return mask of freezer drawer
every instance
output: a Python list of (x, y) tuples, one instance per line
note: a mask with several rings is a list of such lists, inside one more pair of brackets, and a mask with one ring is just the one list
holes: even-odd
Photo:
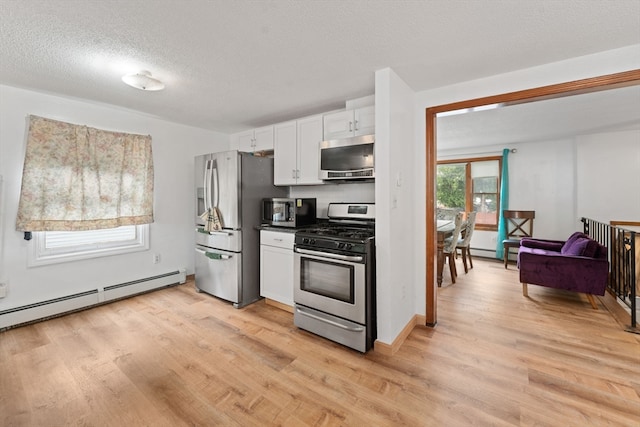
[(207, 232), (201, 227), (196, 228), (196, 229), (195, 235), (196, 245), (204, 246), (210, 248), (216, 248), (224, 251), (237, 252), (242, 252), (242, 230), (231, 230), (225, 229), (218, 231)]
[(195, 285), (198, 290), (235, 303), (239, 303), (242, 295), (241, 290), (242, 279), (241, 274), (242, 254), (230, 252), (199, 246), (195, 248)]

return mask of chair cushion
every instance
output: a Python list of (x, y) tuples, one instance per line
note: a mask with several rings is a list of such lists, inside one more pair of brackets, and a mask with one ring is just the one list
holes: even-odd
[(561, 250), (561, 254), (576, 255), (578, 255), (574, 253), (568, 254), (570, 253), (566, 253), (571, 250), (571, 248), (576, 241), (577, 240), (583, 238), (587, 238), (589, 237), (585, 234), (581, 232), (574, 232), (566, 241), (563, 246)]
[(541, 240), (529, 238), (523, 238), (520, 243), (521, 247), (526, 247), (535, 248), (548, 251), (560, 252), (563, 246), (563, 242), (546, 240)]
[(586, 237), (580, 237), (572, 241), (571, 245), (564, 245), (561, 252), (563, 255), (576, 256), (582, 256), (594, 258), (598, 253), (599, 249), (599, 245), (596, 241)]

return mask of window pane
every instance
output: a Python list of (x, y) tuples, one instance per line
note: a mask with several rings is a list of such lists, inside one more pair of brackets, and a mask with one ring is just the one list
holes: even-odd
[(32, 267), (63, 262), (148, 250), (149, 246), (148, 234), (149, 224), (134, 226), (126, 226), (110, 229), (64, 232), (53, 231), (41, 232), (33, 232), (34, 240), (28, 258), (28, 266)]
[(486, 177), (490, 176), (499, 177), (499, 160), (487, 160), (485, 161), (475, 161), (471, 162), (471, 178), (482, 177)]
[(497, 225), (497, 207), (498, 193), (473, 193), (473, 210), (477, 212), (476, 220), (476, 224), (493, 225)]
[(89, 245), (97, 245), (112, 242), (119, 242), (136, 239), (136, 226), (124, 226), (119, 228), (83, 231), (64, 231), (56, 232), (50, 231), (45, 233), (45, 248), (49, 249), (76, 246)]
[(485, 161), (477, 161), (471, 162), (472, 187), (472, 198), (473, 208), (477, 213), (476, 220), (476, 224), (486, 226), (497, 227), (498, 221), (498, 212), (499, 188), (498, 188), (500, 169), (500, 162), (497, 160), (489, 160)]
[[(500, 206), (499, 189), (501, 163), (499, 158), (493, 157), (485, 160), (469, 159), (461, 159), (453, 163), (442, 163), (437, 165), (437, 208), (454, 208), (468, 212), (473, 211), (477, 212), (476, 225), (485, 230), (497, 230), (498, 220), (498, 207)], [(465, 186), (468, 181), (470, 186)]]
[(473, 193), (497, 193), (497, 184), (498, 180), (496, 176), (491, 177), (481, 177), (473, 179)]
[(437, 166), (437, 207), (455, 208), (465, 210), (466, 178), (466, 164), (446, 164)]

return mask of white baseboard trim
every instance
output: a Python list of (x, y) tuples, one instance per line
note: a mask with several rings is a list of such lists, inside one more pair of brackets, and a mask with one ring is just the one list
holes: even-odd
[(88, 308), (93, 306), (157, 289), (186, 282), (186, 269), (181, 269), (172, 272), (147, 278), (119, 284), (53, 299), (0, 311), (0, 331), (9, 328), (53, 317)]

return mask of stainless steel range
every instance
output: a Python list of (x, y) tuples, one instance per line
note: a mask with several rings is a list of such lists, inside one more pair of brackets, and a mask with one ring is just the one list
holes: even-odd
[(328, 208), (329, 222), (296, 232), (294, 251), (294, 273), (295, 277), (294, 298), (295, 305), (294, 316), (294, 325), (362, 352), (370, 350), (376, 337), (375, 268), (375, 204), (331, 203)]

